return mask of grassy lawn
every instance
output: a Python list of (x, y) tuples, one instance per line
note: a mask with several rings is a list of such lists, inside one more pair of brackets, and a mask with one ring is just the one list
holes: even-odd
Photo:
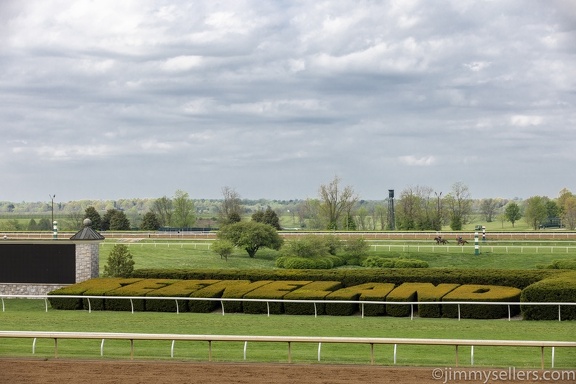
[[(273, 316), (238, 314), (151, 313), (101, 312), (44, 310), (44, 300), (13, 300), (5, 300), (6, 312), (0, 312), (0, 321), (4, 330), (170, 333), (183, 334), (264, 335), (376, 337), (551, 340), (576, 341), (576, 322), (501, 320), (468, 320), (417, 318), (410, 320), (406, 318), (349, 316), (343, 317), (322, 316), (318, 317), (278, 315)], [(541, 351), (537, 348), (476, 347), (474, 351), (475, 365), (487, 366), (539, 368)], [(454, 347), (406, 346), (398, 345), (397, 365), (447, 366), (455, 363)], [(368, 364), (370, 360), (370, 347), (366, 345), (322, 344), (322, 362)], [(0, 356), (17, 356), (49, 358), (55, 353), (53, 340), (37, 340), (36, 354), (32, 356), (32, 340), (9, 339), (1, 341)], [(286, 362), (288, 357), (286, 343), (251, 343), (247, 349), (247, 361)], [(61, 339), (58, 344), (58, 357), (95, 358), (100, 356), (101, 340), (74, 341)], [(170, 359), (171, 342), (136, 341), (135, 346), (135, 359)], [(208, 343), (196, 342), (176, 342), (174, 353), (177, 360), (207, 361), (208, 356)], [(242, 361), (244, 343), (214, 342), (212, 352), (214, 361)], [(292, 344), (292, 358), (294, 362), (313, 363), (317, 361), (318, 344)], [(104, 358), (125, 358), (130, 356), (129, 341), (106, 341), (104, 345)], [(575, 368), (576, 349), (556, 349), (555, 367), (560, 368)], [(376, 364), (393, 365), (393, 346), (375, 346)], [(470, 347), (459, 347), (460, 365), (470, 365)], [(551, 351), (546, 350), (546, 365), (550, 367)]]
[[(480, 255), (475, 255), (473, 244), (462, 247), (454, 245), (433, 247), (429, 242), (419, 242), (382, 241), (369, 243), (373, 245), (369, 254), (385, 257), (403, 257), (419, 259), (428, 262), (430, 267), (444, 268), (448, 267), (467, 268), (533, 269), (540, 265), (546, 265), (557, 259), (576, 259), (576, 244), (569, 242), (494, 242), (481, 245)], [(166, 240), (153, 242), (145, 241), (130, 243), (125, 243), (134, 257), (135, 268), (182, 268), (209, 269), (251, 268), (255, 269), (266, 268), (274, 268), (274, 262), (278, 252), (267, 249), (260, 249), (254, 258), (249, 258), (245, 251), (237, 250), (226, 262), (209, 249), (209, 241)], [(100, 256), (100, 271), (102, 272), (109, 253), (116, 242), (111, 240), (102, 242)], [(387, 244), (391, 245), (390, 251)]]

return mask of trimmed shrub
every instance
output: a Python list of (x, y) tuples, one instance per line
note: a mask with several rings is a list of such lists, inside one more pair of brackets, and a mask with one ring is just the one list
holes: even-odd
[[(500, 286), (482, 285), (463, 285), (444, 296), (442, 302), (457, 301), (466, 301), (470, 302), (474, 301), (497, 302), (519, 302), (520, 298), (521, 290), (517, 288)], [(460, 307), (460, 318), (488, 319), (496, 319), (508, 316), (508, 305), (470, 305), (462, 304)], [(443, 317), (458, 318), (458, 306), (454, 305), (442, 304), (442, 311)], [(514, 305), (510, 307), (511, 317), (519, 313), (519, 306)]]
[(546, 268), (553, 269), (575, 269), (576, 271), (576, 259), (570, 259), (568, 260), (553, 260), (550, 265), (546, 266)]
[[(341, 283), (336, 281), (315, 281), (285, 295), (283, 299), (290, 300), (323, 300), (333, 291), (342, 287)], [(325, 308), (325, 304), (319, 303), (315, 304), (284, 302), (285, 314), (298, 315), (322, 315), (326, 313)]]
[[(576, 302), (576, 272), (568, 272), (553, 278), (549, 278), (533, 284), (523, 290), (521, 296), (521, 309), (524, 320), (557, 320), (559, 317), (558, 306), (529, 305), (524, 303), (535, 302)], [(576, 320), (576, 306), (562, 306), (560, 309), (560, 320)]]
[[(386, 283), (367, 283), (359, 285), (340, 289), (326, 296), (326, 300), (345, 300), (350, 301), (354, 300), (367, 301), (386, 301), (386, 297), (394, 288), (394, 284)], [(361, 303), (347, 304), (342, 303), (334, 304), (327, 303), (325, 308), (328, 315), (351, 315), (358, 311)], [(364, 306), (364, 316), (382, 316), (386, 313), (384, 304), (369, 304)]]
[[(146, 296), (148, 293), (164, 287), (173, 283), (174, 283), (174, 280), (158, 279), (144, 279), (129, 285), (123, 286), (114, 290), (107, 291), (104, 296)], [(122, 299), (106, 299), (106, 310), (127, 311), (131, 311), (133, 306), (134, 311), (146, 311), (146, 300), (130, 299), (132, 300)]]
[(429, 266), (427, 262), (420, 260), (415, 259), (393, 258), (385, 258), (378, 256), (371, 256), (366, 258), (362, 264), (364, 267), (373, 268), (428, 268)]
[[(174, 283), (167, 285), (161, 288), (148, 293), (148, 296), (163, 297), (188, 297), (190, 294), (207, 286), (217, 283), (220, 280), (176, 280)], [(167, 312), (189, 312), (189, 300), (165, 300), (155, 299), (146, 301), (146, 311)]]
[[(403, 283), (392, 291), (387, 297), (385, 301), (406, 301), (410, 302), (423, 301), (439, 301), (448, 293), (458, 287), (458, 284), (440, 284), (436, 286), (431, 283)], [(398, 317), (409, 316), (413, 309), (413, 304), (403, 305), (387, 304), (386, 309), (389, 315)], [(441, 310), (439, 305), (419, 305), (418, 308), (420, 316), (425, 317), (440, 317)]]
[[(220, 298), (218, 297), (239, 299), (249, 292), (259, 287), (270, 283), (272, 281), (258, 281), (252, 282), (249, 280), (223, 280), (192, 293), (189, 297)], [(217, 301), (195, 300), (189, 303), (190, 311), (195, 312), (211, 312), (218, 308), (221, 303)], [(225, 312), (242, 312), (242, 301), (229, 301), (223, 304)]]
[[(250, 292), (244, 295), (244, 298), (255, 299), (273, 299), (277, 300), (282, 299), (289, 293), (301, 287), (311, 283), (310, 281), (273, 281)], [(244, 313), (258, 314), (261, 313), (268, 313), (268, 307), (271, 314), (280, 314), (284, 313), (284, 305), (280, 302), (269, 302), (268, 304), (263, 302), (243, 302)]]

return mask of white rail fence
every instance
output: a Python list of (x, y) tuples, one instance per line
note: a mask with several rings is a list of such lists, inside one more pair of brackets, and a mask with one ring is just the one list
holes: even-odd
[(524, 305), (535, 306), (558, 306), (558, 320), (562, 322), (561, 315), (561, 308), (576, 306), (576, 302), (492, 302), (470, 301), (371, 301), (345, 300), (306, 300), (284, 299), (260, 299), (238, 298), (210, 298), (188, 297), (165, 297), (143, 296), (117, 296), (63, 295), (0, 295), (0, 299), (2, 303), (2, 312), (6, 311), (5, 299), (16, 299), (20, 298), (31, 299), (43, 299), (45, 303), (45, 310), (47, 313), (49, 308), (48, 301), (49, 298), (61, 299), (86, 299), (88, 304), (88, 312), (92, 313), (92, 307), (91, 300), (130, 300), (131, 308), (131, 312), (135, 314), (134, 305), (134, 300), (174, 300), (176, 308), (176, 314), (180, 313), (179, 306), (179, 301), (211, 301), (220, 302), (222, 316), (225, 315), (225, 302), (259, 302), (266, 303), (267, 307), (267, 316), (270, 316), (270, 303), (293, 303), (314, 304), (315, 317), (318, 317), (318, 304), (351, 304), (360, 305), (361, 317), (364, 318), (365, 308), (366, 305), (410, 305), (411, 309), (411, 313), (410, 317), (413, 321), (415, 313), (414, 307), (420, 305), (458, 305), (458, 320), (461, 320), (461, 305), (506, 305), (508, 308), (508, 320), (511, 321), (512, 317), (512, 306), (520, 306)]
[(288, 349), (288, 363), (292, 362), (291, 347), (293, 343), (318, 343), (318, 349), (317, 360), (321, 362), (321, 350), (322, 344), (338, 343), (351, 344), (364, 344), (370, 346), (370, 365), (375, 363), (374, 345), (394, 345), (393, 363), (397, 365), (397, 357), (398, 345), (434, 345), (453, 346), (455, 350), (455, 365), (459, 366), (459, 353), (458, 348), (462, 346), (471, 346), (470, 359), (472, 365), (474, 365), (474, 346), (511, 347), (536, 347), (540, 349), (541, 369), (545, 369), (545, 348), (551, 348), (552, 353), (551, 368), (554, 368), (555, 360), (555, 349), (559, 347), (576, 347), (576, 341), (537, 341), (515, 340), (486, 340), (452, 339), (400, 338), (334, 337), (273, 336), (229, 335), (202, 335), (168, 334), (116, 333), (82, 332), (51, 332), (29, 331), (0, 331), (0, 338), (24, 338), (33, 339), (32, 353), (34, 354), (37, 339), (54, 339), (54, 357), (58, 359), (58, 340), (65, 339), (96, 339), (101, 340), (100, 349), (100, 355), (104, 357), (104, 340), (126, 340), (130, 342), (130, 358), (134, 359), (134, 341), (144, 340), (171, 341), (170, 357), (174, 358), (174, 347), (176, 341), (203, 341), (208, 343), (208, 360), (212, 362), (212, 342), (244, 342), (244, 360), (246, 360), (248, 343), (287, 343)]
[[(455, 244), (442, 245), (430, 244), (370, 244), (371, 249), (375, 251), (380, 250), (385, 250), (389, 251), (396, 250), (404, 252), (434, 252), (461, 253), (470, 252), (475, 243), (471, 242), (468, 246), (462, 246)], [(480, 249), (491, 252), (512, 253), (521, 253), (528, 252), (533, 253), (546, 252), (559, 254), (560, 253), (576, 253), (576, 246), (564, 245), (491, 245), (480, 243)], [(147, 247), (174, 249), (181, 248), (179, 249), (210, 250), (212, 240), (206, 240), (201, 242), (171, 242), (167, 241), (141, 242), (128, 242), (122, 243), (128, 247)], [(116, 243), (101, 243), (100, 247), (111, 247)]]

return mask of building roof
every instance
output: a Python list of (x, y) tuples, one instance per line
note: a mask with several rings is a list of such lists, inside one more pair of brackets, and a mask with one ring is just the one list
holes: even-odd
[(85, 219), (83, 223), (84, 223), (84, 228), (83, 228), (71, 237), (70, 236), (70, 240), (103, 240), (105, 236), (103, 236), (91, 228), (90, 226), (92, 223), (89, 219)]

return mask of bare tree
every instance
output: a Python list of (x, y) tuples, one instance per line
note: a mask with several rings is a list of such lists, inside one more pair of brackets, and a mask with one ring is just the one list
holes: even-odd
[(480, 210), (484, 217), (487, 222), (492, 222), (493, 220), (493, 216), (495, 215), (498, 204), (498, 200), (491, 198), (487, 198), (489, 199), (482, 199), (482, 200), (480, 204)]
[(322, 218), (325, 220), (327, 229), (339, 229), (341, 223), (341, 219), (346, 219), (350, 216), (352, 208), (358, 200), (358, 197), (351, 186), (347, 186), (343, 189), (340, 188), (340, 180), (336, 175), (332, 182), (327, 185), (321, 185), (319, 189), (319, 195), (320, 201), (319, 212)]
[(232, 188), (226, 186), (222, 188), (223, 200), (219, 210), (219, 221), (221, 225), (229, 224), (240, 221), (242, 212), (241, 199), (240, 195)]
[(461, 230), (463, 225), (466, 224), (472, 208), (472, 203), (468, 186), (467, 186), (461, 182), (457, 182), (452, 186), (452, 190), (445, 200), (448, 206), (451, 224), (450, 225), (452, 230)]

